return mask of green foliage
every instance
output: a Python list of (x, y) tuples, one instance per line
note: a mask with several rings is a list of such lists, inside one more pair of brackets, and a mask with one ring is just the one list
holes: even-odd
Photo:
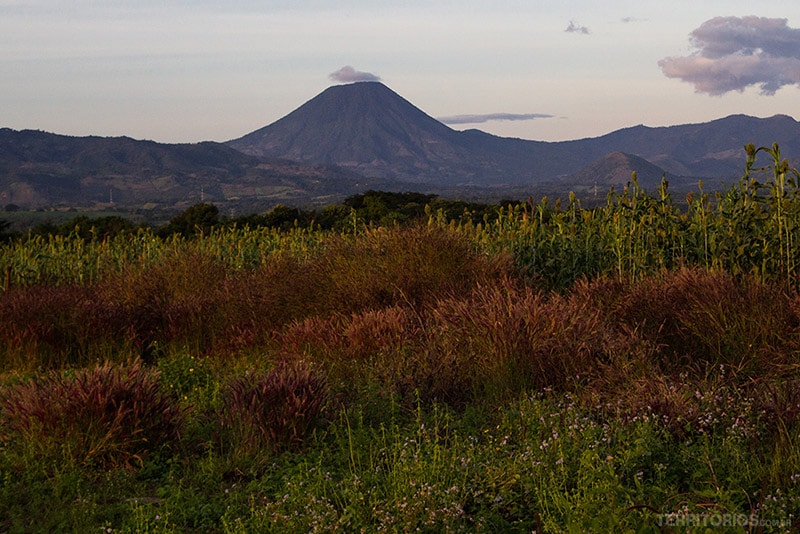
[(85, 241), (102, 241), (113, 238), (120, 234), (125, 233), (135, 232), (137, 228), (131, 221), (120, 216), (107, 216), (91, 218), (81, 215), (59, 225), (48, 223), (35, 226), (30, 231), (29, 236), (58, 236), (83, 239)]
[[(797, 175), (781, 158), (778, 148), (749, 148), (745, 178), (726, 192), (690, 195), (683, 212), (674, 205), (666, 182), (651, 196), (635, 180), (594, 209), (584, 209), (573, 195), (566, 204), (530, 201), (486, 209), (407, 194), (371, 192), (319, 213), (278, 208), (271, 222), (217, 220), (194, 235), (159, 236), (146, 229), (94, 237), (77, 224), (66, 235), (32, 236), (0, 246), (0, 388), (0, 531), (112, 530), (130, 532), (317, 532), (340, 531), (523, 532), (659, 532), (732, 523), (731, 531), (791, 531), (800, 517), (800, 293), (797, 286)], [(770, 161), (757, 168), (756, 155)], [(133, 354), (145, 363), (126, 363)]]
[(185, 237), (197, 234), (207, 234), (215, 226), (220, 222), (219, 215), (219, 210), (215, 205), (202, 203), (191, 206), (171, 219), (167, 225), (159, 230), (160, 236), (168, 236), (174, 234), (178, 234)]
[(255, 227), (259, 226), (284, 230), (289, 230), (296, 226), (306, 227), (313, 223), (315, 213), (297, 208), (293, 208), (282, 205), (278, 205), (264, 215), (254, 215), (235, 219), (233, 222), (240, 226), (246, 226)]
[(11, 223), (5, 220), (0, 219), (0, 243), (10, 240), (12, 234), (7, 231), (11, 227)]
[(203, 402), (202, 396), (206, 394), (209, 388), (213, 388), (215, 381), (207, 358), (197, 357), (184, 352), (180, 352), (170, 357), (163, 357), (158, 360), (157, 365), (162, 386), (166, 390), (174, 393), (177, 397), (187, 401), (191, 398), (194, 405)]
[[(749, 156), (745, 175), (735, 186), (711, 196), (700, 189), (699, 195), (688, 194), (686, 212), (682, 212), (672, 198), (665, 180), (653, 195), (640, 188), (634, 174), (630, 183), (620, 192), (610, 191), (605, 206), (592, 209), (583, 209), (578, 199), (571, 194), (567, 208), (550, 204), (545, 197), (540, 203), (510, 206), (501, 210), (498, 217), (477, 225), (463, 222), (456, 227), (484, 244), (491, 250), (506, 249), (512, 252), (519, 267), (547, 288), (563, 289), (582, 277), (594, 277), (602, 274), (635, 280), (658, 270), (694, 266), (727, 271), (735, 275), (754, 274), (763, 280), (780, 279), (792, 287), (797, 283), (798, 249), (793, 243), (793, 225), (800, 212), (797, 170), (789, 168), (777, 147), (762, 148), (752, 152), (765, 151), (775, 160), (763, 168), (754, 168), (754, 156)], [(444, 214), (436, 214), (431, 220), (446, 224)], [(754, 174), (764, 174), (764, 184), (755, 180)]]
[(399, 193), (375, 191), (368, 191), (362, 194), (353, 195), (344, 200), (343, 205), (354, 210), (358, 218), (372, 224), (384, 225), (418, 219), (424, 216), (424, 207), (435, 199), (436, 195), (426, 195), (418, 193)]

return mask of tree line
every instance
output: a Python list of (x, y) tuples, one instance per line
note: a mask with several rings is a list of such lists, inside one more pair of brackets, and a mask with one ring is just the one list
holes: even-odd
[(147, 224), (138, 224), (120, 215), (93, 217), (79, 215), (61, 224), (49, 222), (36, 225), (24, 232), (14, 232), (10, 230), (10, 223), (0, 219), (0, 242), (40, 235), (76, 236), (88, 241), (108, 239), (124, 232), (135, 232), (141, 229), (151, 229), (156, 236), (166, 238), (176, 234), (186, 237), (203, 233), (222, 227), (265, 227), (286, 230), (296, 227), (313, 227), (322, 230), (345, 230), (350, 227), (362, 224), (380, 226), (409, 223), (426, 217), (431, 211), (444, 214), (449, 220), (475, 223), (496, 219), (500, 208), (521, 204), (516, 200), (504, 200), (496, 204), (441, 199), (438, 195), (413, 192), (369, 191), (348, 197), (341, 203), (318, 209), (309, 209), (279, 205), (264, 213), (256, 213), (235, 217), (226, 217), (213, 203), (201, 203), (193, 205), (173, 217), (164, 225), (155, 228)]

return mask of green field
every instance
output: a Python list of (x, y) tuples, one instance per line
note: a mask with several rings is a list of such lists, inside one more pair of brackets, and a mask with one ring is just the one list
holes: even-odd
[(558, 205), (544, 200), (508, 206), (477, 219), (429, 207), (423, 220), (379, 224), (354, 208), (343, 226), (324, 231), (313, 223), (287, 228), (221, 226), (190, 236), (157, 234), (146, 228), (103, 237), (92, 234), (36, 236), (8, 242), (0, 253), (0, 532), (657, 532), (792, 532), (800, 525), (800, 251), (800, 178), (773, 146), (771, 167), (754, 169), (755, 148), (749, 152), (747, 174), (731, 190), (673, 200), (666, 185), (647, 193), (634, 182), (597, 208), (584, 209), (576, 199)]

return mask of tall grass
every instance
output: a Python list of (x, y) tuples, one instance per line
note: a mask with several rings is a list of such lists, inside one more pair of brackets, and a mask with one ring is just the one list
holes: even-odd
[(39, 284), (90, 283), (133, 267), (146, 268), (165, 260), (189, 252), (215, 257), (234, 270), (258, 267), (273, 254), (294, 254), (304, 257), (314, 252), (324, 234), (312, 228), (296, 228), (284, 232), (268, 228), (217, 228), (210, 233), (193, 239), (183, 237), (178, 234), (163, 239), (156, 236), (149, 230), (139, 230), (135, 233), (122, 233), (112, 238), (86, 241), (76, 233), (69, 236), (54, 235), (48, 236), (35, 235), (25, 239), (15, 241), (0, 248), (0, 265), (4, 274), (3, 289)]
[(105, 365), (79, 371), (72, 376), (53, 374), (5, 388), (0, 395), (0, 440), (11, 450), (23, 455), (32, 453), (46, 461), (74, 463), (81, 467), (118, 468), (130, 468), (142, 465), (147, 454), (157, 451), (161, 446), (176, 446), (183, 419), (183, 411), (174, 396), (162, 390), (157, 373), (138, 364), (126, 366)]
[[(744, 176), (735, 184), (712, 195), (705, 192), (700, 181), (697, 194), (691, 193), (686, 197), (686, 208), (681, 208), (673, 199), (665, 179), (656, 191), (648, 192), (639, 186), (635, 175), (622, 191), (609, 191), (605, 206), (585, 210), (573, 194), (565, 207), (544, 200), (502, 209), (496, 221), (476, 225), (469, 222), (451, 225), (492, 251), (508, 250), (521, 268), (546, 288), (563, 289), (582, 277), (609, 275), (633, 281), (659, 270), (695, 266), (726, 271), (735, 275), (752, 274), (763, 280), (779, 279), (792, 288), (798, 283), (798, 250), (794, 237), (800, 206), (798, 195), (798, 170), (790, 167), (777, 146), (756, 148), (748, 146)], [(759, 154), (771, 158), (762, 166), (755, 166)], [(431, 224), (446, 224), (440, 215), (432, 214)]]
[[(634, 180), (620, 192), (610, 192), (605, 205), (587, 211), (573, 195), (566, 206), (544, 200), (499, 210), (498, 219), (452, 221), (434, 212), (426, 224), (372, 228), (355, 219), (345, 231), (225, 229), (190, 238), (159, 239), (145, 231), (104, 240), (36, 238), (0, 249), (4, 279), (0, 308), (0, 531), (69, 530), (279, 532), (340, 531), (657, 531), (671, 518), (714, 513), (779, 520), (786, 531), (800, 515), (800, 363), (800, 294), (797, 287), (797, 177), (774, 148), (749, 149), (745, 179), (723, 193), (690, 195), (685, 211), (676, 206), (666, 183), (649, 195)], [(762, 168), (756, 166), (756, 155), (773, 158)]]
[(219, 445), (223, 452), (234, 451), (234, 454), (251, 460), (264, 450), (269, 452), (294, 448), (304, 441), (317, 422), (328, 401), (328, 391), (326, 377), (303, 362), (277, 365), (267, 373), (247, 373), (230, 379), (221, 390), (222, 404), (219, 413), (220, 430)]
[[(722, 270), (735, 274), (753, 274), (763, 280), (778, 279), (792, 287), (798, 282), (797, 270), (800, 253), (795, 236), (800, 205), (797, 169), (790, 168), (777, 147), (746, 147), (745, 174), (735, 185), (711, 195), (702, 189), (688, 195), (683, 209), (674, 201), (666, 180), (652, 193), (640, 188), (635, 175), (622, 191), (610, 191), (604, 206), (586, 210), (572, 194), (565, 208), (546, 199), (499, 209), (499, 216), (475, 225), (470, 219), (449, 220), (443, 212), (431, 213), (429, 226), (446, 227), (468, 236), (475, 245), (490, 253), (508, 250), (520, 268), (547, 288), (564, 288), (583, 276), (611, 275), (634, 281), (657, 270), (693, 266)], [(328, 250), (328, 269), (336, 269), (331, 284), (347, 284), (348, 264), (335, 265), (335, 249), (356, 238), (362, 253), (374, 257), (374, 269), (384, 268), (381, 257), (390, 257), (380, 247), (382, 228), (370, 229), (355, 219), (352, 227), (343, 233), (317, 231), (313, 226), (282, 231), (272, 229), (224, 228), (190, 239), (177, 236), (162, 240), (145, 230), (91, 242), (76, 236), (33, 237), (0, 247), (0, 271), (4, 275), (3, 290), (35, 284), (91, 283), (135, 265), (144, 268), (190, 251), (215, 258), (235, 270), (250, 270), (264, 265), (272, 255), (287, 254), (305, 260), (318, 254), (324, 241)], [(432, 243), (425, 268), (432, 275), (432, 267), (443, 261)]]

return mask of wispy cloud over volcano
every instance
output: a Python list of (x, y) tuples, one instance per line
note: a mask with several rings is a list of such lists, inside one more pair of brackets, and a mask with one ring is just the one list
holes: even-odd
[(533, 113), (524, 114), (502, 113), (491, 113), (489, 114), (468, 114), (443, 117), (437, 118), (440, 122), (453, 125), (458, 124), (476, 124), (494, 121), (524, 121), (545, 118), (553, 118), (554, 116), (549, 114)]
[(787, 19), (749, 16), (745, 17), (717, 17), (705, 22), (690, 34), (690, 42), (698, 50), (687, 57), (668, 57), (657, 62), (667, 77), (680, 79), (693, 84), (697, 92), (719, 95), (732, 91), (744, 91), (748, 86), (759, 85), (762, 95), (774, 95), (777, 90), (786, 85), (800, 84), (800, 29), (788, 27)]
[(328, 76), (331, 80), (344, 83), (361, 82), (369, 81), (374, 82), (381, 81), (380, 77), (372, 73), (359, 71), (355, 70), (352, 66), (347, 65), (332, 73)]

